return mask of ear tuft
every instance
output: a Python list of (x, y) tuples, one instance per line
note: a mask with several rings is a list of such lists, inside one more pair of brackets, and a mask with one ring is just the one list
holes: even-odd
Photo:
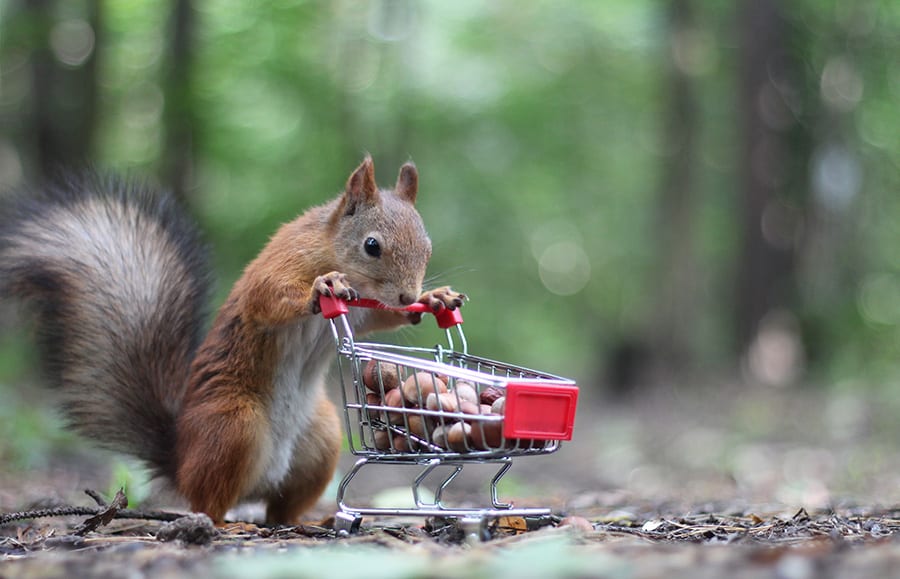
[(374, 170), (374, 164), (371, 157), (368, 153), (363, 161), (349, 177), (345, 189), (345, 201), (347, 212), (353, 213), (360, 204), (373, 204), (377, 202), (378, 198), (378, 193)]
[(414, 163), (410, 161), (406, 163), (401, 167), (395, 189), (396, 194), (414, 204), (416, 200), (418, 185), (418, 176), (417, 169)]

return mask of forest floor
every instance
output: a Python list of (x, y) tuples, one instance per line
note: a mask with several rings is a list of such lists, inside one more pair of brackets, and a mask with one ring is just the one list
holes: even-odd
[[(39, 518), (0, 525), (0, 577), (183, 577), (196, 575), (230, 577), (555, 577), (773, 577), (796, 579), (811, 577), (900, 577), (900, 427), (894, 395), (864, 395), (848, 388), (828, 391), (752, 389), (733, 384), (706, 391), (660, 390), (613, 404), (586, 396), (580, 405), (575, 437), (556, 454), (518, 459), (500, 485), (501, 499), (512, 499), (518, 507), (549, 507), (552, 516), (532, 519), (504, 516), (481, 527), (425, 518), (366, 517), (359, 533), (344, 537), (333, 530), (334, 494), (331, 490), (303, 525), (277, 528), (236, 525), (217, 530), (201, 519), (172, 524), (153, 520), (119, 519), (78, 534), (87, 516)], [(110, 477), (106, 454), (80, 453), (52, 458), (43, 468), (0, 473), (0, 512), (66, 505), (97, 506), (83, 488), (108, 488)], [(378, 506), (402, 506), (409, 498), (408, 473), (381, 466), (372, 476), (360, 478), (351, 498)], [(453, 504), (483, 504), (489, 474), (476, 468), (453, 481), (445, 496)], [(159, 497), (142, 503), (137, 509), (184, 510)], [(231, 514), (235, 520), (258, 521), (261, 507), (252, 505)], [(345, 472), (353, 460), (348, 454), (340, 466)]]

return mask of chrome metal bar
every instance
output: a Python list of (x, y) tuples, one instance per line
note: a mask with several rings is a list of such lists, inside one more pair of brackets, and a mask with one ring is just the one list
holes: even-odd
[(336, 500), (340, 511), (347, 513), (355, 513), (359, 510), (348, 507), (344, 502), (344, 498), (346, 491), (352, 480), (361, 469), (364, 466), (369, 463), (367, 457), (356, 461), (356, 462), (349, 472), (344, 476), (339, 484), (336, 495)]
[(412, 486), (412, 491), (415, 504), (418, 508), (429, 507), (439, 507), (438, 502), (428, 503), (421, 500), (419, 490), (422, 483), (433, 470), (442, 464), (441, 459), (435, 458), (428, 462), (425, 469), (414, 479)]
[(461, 325), (456, 326), (461, 343), (461, 350), (464, 355), (468, 355), (468, 346), (466, 338)]
[[(467, 507), (449, 507), (443, 504), (442, 499), (443, 491), (462, 470), (465, 465), (476, 461), (446, 461), (436, 458), (418, 463), (423, 469), (417, 476), (412, 485), (413, 497), (415, 506), (398, 508), (351, 506), (345, 500), (347, 489), (360, 470), (367, 465), (381, 465), (390, 464), (394, 461), (364, 458), (357, 461), (339, 483), (337, 495), (337, 504), (340, 512), (355, 516), (424, 516), (469, 517), (534, 516), (550, 515), (550, 508), (516, 508), (510, 503), (503, 503), (498, 500), (496, 487), (498, 482), (509, 469), (512, 463), (511, 459), (480, 461), (484, 463), (501, 463), (500, 469), (491, 480), (491, 499), (492, 507), (477, 508)], [(439, 466), (453, 467), (452, 471), (435, 492), (435, 499), (433, 503), (423, 500), (419, 491), (425, 479)]]
[(503, 477), (512, 465), (512, 459), (506, 459), (499, 470), (492, 479), (490, 484), (491, 502), (494, 507), (500, 509), (508, 509), (512, 508), (512, 503), (503, 503), (499, 501), (498, 494), (497, 485), (502, 477)]
[(457, 464), (452, 472), (435, 491), (435, 502), (434, 504), (441, 508), (448, 508), (443, 505), (442, 498), (443, 492), (452, 481), (463, 469), (463, 464)]
[(368, 507), (360, 508), (348, 508), (342, 508), (342, 512), (362, 516), (398, 516), (421, 517), (486, 517), (495, 518), (507, 516), (536, 517), (550, 515), (552, 510), (545, 508), (478, 509), (470, 508), (372, 508)]

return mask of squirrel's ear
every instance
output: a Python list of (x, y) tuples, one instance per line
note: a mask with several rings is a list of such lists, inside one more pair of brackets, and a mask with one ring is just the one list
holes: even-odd
[(373, 204), (377, 201), (378, 195), (377, 185), (375, 179), (374, 168), (374, 164), (371, 156), (367, 154), (363, 161), (356, 170), (352, 173), (347, 182), (345, 193), (345, 199), (348, 211), (352, 211), (360, 204)]
[(417, 169), (414, 163), (410, 161), (406, 163), (401, 167), (395, 189), (396, 194), (414, 204), (416, 199), (418, 184), (418, 176)]

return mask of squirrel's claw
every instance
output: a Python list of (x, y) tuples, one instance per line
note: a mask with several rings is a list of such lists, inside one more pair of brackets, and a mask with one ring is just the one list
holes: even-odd
[(358, 299), (359, 295), (357, 291), (349, 285), (346, 275), (339, 272), (334, 271), (317, 277), (313, 283), (313, 293), (311, 307), (313, 313), (320, 313), (319, 296), (325, 295), (329, 297), (333, 296), (348, 301)]
[(438, 312), (445, 307), (452, 310), (462, 306), (467, 297), (466, 295), (455, 291), (448, 286), (447, 286), (425, 292), (421, 295), (418, 301), (425, 304), (434, 312)]

